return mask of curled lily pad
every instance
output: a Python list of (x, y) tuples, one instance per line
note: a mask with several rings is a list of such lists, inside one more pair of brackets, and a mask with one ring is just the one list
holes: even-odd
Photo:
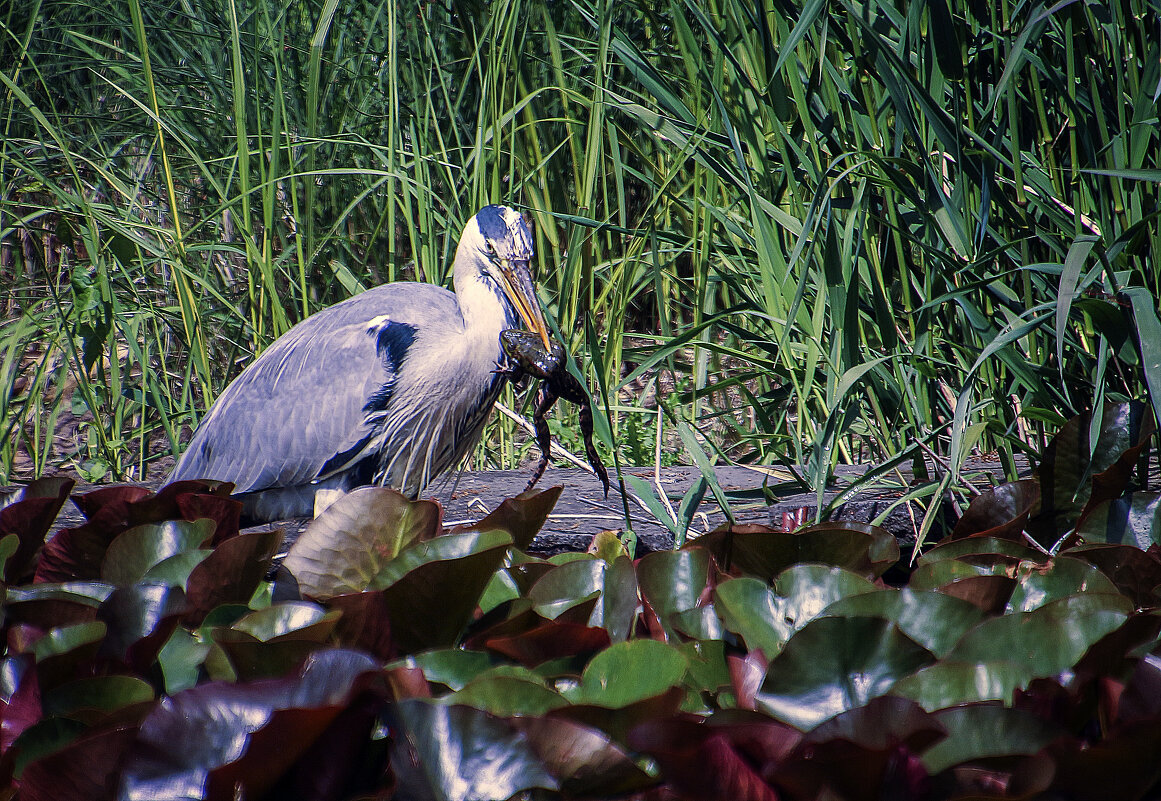
[(101, 655), (118, 660), (142, 674), (147, 674), (158, 653), (172, 633), (185, 609), (185, 597), (180, 587), (154, 584), (138, 584), (116, 589), (102, 604), (98, 611), (98, 618), (107, 624), (107, 633), (101, 644)]
[(3, 567), (3, 577), (10, 582), (15, 582), (23, 576), (36, 552), (41, 546), (58, 513), (68, 497), (74, 483), (70, 478), (41, 478), (0, 500), (0, 538), (10, 535), (17, 536), (18, 546)]
[[(249, 683), (211, 682), (176, 694), (156, 706), (142, 723), (137, 739), (121, 770), (119, 796), (127, 801), (216, 797), (262, 797), (301, 759), (345, 709), (362, 697), (378, 670), (378, 664), (366, 654), (329, 648), (312, 654), (294, 675)], [(370, 736), (370, 722), (359, 732), (362, 737)]]
[(1032, 478), (1000, 485), (987, 490), (975, 498), (956, 525), (951, 535), (953, 539), (968, 537), (990, 537), (1003, 540), (1022, 541), (1025, 525), (1038, 506), (1040, 498), (1039, 482)]
[(527, 550), (557, 502), (562, 491), (562, 487), (558, 486), (530, 494), (526, 493), (514, 498), (507, 498), (491, 513), (476, 523), (455, 528), (450, 533), (457, 534), (472, 532), (500, 531), (509, 534), (515, 547), (520, 550)]
[(655, 781), (635, 763), (633, 758), (604, 732), (567, 719), (540, 717), (526, 717), (513, 720), (513, 726), (526, 735), (532, 747), (550, 773), (558, 779), (562, 794), (570, 798), (599, 798), (619, 796), (651, 786)]
[(717, 530), (698, 539), (697, 546), (709, 550), (721, 566), (729, 562), (733, 570), (769, 580), (792, 564), (808, 562), (837, 566), (867, 577), (879, 576), (899, 559), (899, 551), (896, 539), (882, 528), (853, 522), (819, 524), (788, 533), (765, 526), (741, 525)]
[(500, 566), (512, 542), (510, 535), (503, 530), (443, 536), (431, 541), (417, 544), (405, 550), (376, 577), (375, 584), (383, 587), (383, 597), (391, 611), (392, 639), (399, 653), (412, 653), (427, 649), (451, 645), (466, 628), (491, 577)]
[(709, 552), (702, 548), (692, 547), (676, 551), (661, 551), (648, 554), (639, 561), (637, 568), (637, 576), (642, 596), (652, 608), (669, 636), (673, 636), (671, 617), (678, 613), (694, 609), (709, 591), (711, 560)]
[(178, 554), (199, 549), (214, 534), (215, 526), (213, 520), (206, 519), (195, 521), (171, 520), (160, 523), (143, 524), (129, 529), (117, 536), (109, 545), (105, 553), (101, 566), (102, 580), (121, 586), (131, 585), (141, 580), (150, 569), (164, 560)]
[(378, 487), (362, 487), (342, 496), (311, 523), (290, 549), (283, 565), (296, 577), (302, 594), (319, 599), (361, 591), (369, 587), (387, 563), (409, 544), (432, 539), (440, 532), (441, 508), (433, 501), (411, 501), (396, 490)]
[(226, 604), (246, 603), (267, 572), (281, 541), (282, 534), (280, 530), (254, 532), (238, 535), (217, 545), (211, 554), (193, 568), (186, 583), (187, 611), (184, 619), (187, 624), (199, 624), (213, 608)]

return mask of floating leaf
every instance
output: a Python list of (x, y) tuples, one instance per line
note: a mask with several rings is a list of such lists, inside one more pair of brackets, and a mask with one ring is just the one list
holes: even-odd
[(1021, 542), (1027, 521), (1038, 505), (1040, 497), (1039, 482), (1032, 478), (1000, 485), (986, 490), (974, 499), (951, 533), (952, 540), (967, 537), (984, 537)]
[(213, 535), (215, 523), (209, 519), (196, 521), (172, 520), (161, 523), (152, 523), (135, 526), (118, 535), (108, 546), (102, 561), (101, 580), (120, 586), (131, 585), (141, 580), (149, 569), (172, 556), (200, 548)]
[(993, 704), (972, 704), (941, 710), (933, 715), (948, 733), (948, 737), (930, 747), (922, 756), (922, 760), (933, 775), (953, 766), (994, 757), (1010, 758), (1014, 756), (1034, 754), (1063, 733), (1057, 725), (1020, 710)]
[(890, 620), (907, 636), (938, 656), (943, 657), (967, 631), (983, 619), (984, 613), (972, 603), (938, 592), (928, 591), (917, 592), (905, 587), (900, 590), (881, 590), (840, 598), (825, 608), (823, 615), (835, 617), (878, 617)]
[(648, 554), (639, 561), (637, 568), (637, 579), (643, 599), (650, 604), (668, 635), (673, 636), (671, 617), (677, 613), (694, 609), (706, 591), (710, 576), (710, 553), (703, 548), (691, 547), (677, 551), (661, 551)]
[(580, 684), (569, 698), (575, 703), (590, 704), (607, 708), (617, 708), (658, 696), (682, 682), (688, 668), (687, 659), (680, 651), (666, 644), (652, 640), (632, 640), (612, 645), (595, 656), (585, 668)]
[(410, 544), (432, 539), (440, 533), (441, 508), (433, 501), (411, 501), (396, 490), (378, 487), (362, 487), (342, 496), (310, 524), (291, 548), (283, 564), (295, 577), (303, 595), (321, 599), (361, 591), (369, 587), (388, 563)]
[(336, 642), (346, 647), (364, 650), (384, 660), (390, 659), (394, 655), (391, 641), (390, 608), (382, 592), (364, 592), (333, 597), (326, 602), (326, 607), (341, 613), (335, 624), (333, 635)]
[[(333, 649), (313, 653), (295, 675), (245, 684), (209, 683), (173, 695), (147, 715), (123, 768), (119, 796), (126, 801), (160, 801), (170, 799), (234, 797), (237, 792), (256, 799), (269, 791), (364, 688), (379, 666), (369, 655)], [(369, 722), (360, 736), (370, 735)]]
[(697, 545), (710, 551), (721, 565), (729, 549), (731, 568), (759, 578), (770, 579), (791, 565), (806, 562), (837, 566), (866, 577), (879, 576), (899, 559), (899, 551), (896, 539), (882, 528), (857, 523), (827, 523), (800, 529), (792, 533), (777, 531), (768, 527), (749, 525), (717, 530), (697, 539)]
[(10, 535), (16, 535), (19, 545), (3, 567), (3, 576), (9, 583), (16, 583), (25, 573), (29, 563), (37, 551), (43, 544), (46, 536), (75, 483), (68, 478), (38, 478), (23, 488), (4, 497), (0, 502), (0, 538)]
[(526, 551), (538, 533), (558, 500), (563, 488), (558, 485), (533, 494), (526, 493), (514, 498), (507, 498), (489, 515), (473, 524), (452, 529), (451, 533), (502, 531), (510, 534), (515, 548)]
[(803, 735), (786, 725), (766, 718), (733, 716), (720, 721), (712, 720), (708, 723), (686, 717), (648, 721), (633, 729), (628, 739), (633, 748), (649, 755), (657, 762), (666, 785), (680, 797), (710, 801), (731, 801), (735, 799), (751, 799), (755, 801), (775, 801), (780, 797), (764, 779), (792, 752)]
[(655, 782), (626, 752), (603, 732), (576, 722), (559, 718), (530, 717), (513, 720), (512, 725), (526, 736), (536, 754), (547, 769), (559, 781), (561, 793), (568, 798), (601, 798), (619, 796), (650, 786)]
[(101, 645), (101, 654), (130, 666), (139, 673), (147, 674), (158, 653), (173, 632), (185, 607), (185, 596), (180, 588), (163, 585), (139, 584), (116, 589), (102, 604), (98, 611), (98, 618), (107, 625), (107, 633)]
[(19, 796), (23, 801), (90, 801), (114, 797), (123, 766), (137, 735), (137, 726), (120, 726), (86, 733), (59, 749), (26, 765), (21, 773)]
[(280, 530), (254, 532), (238, 535), (216, 546), (211, 554), (192, 570), (186, 583), (187, 611), (183, 621), (190, 625), (199, 624), (212, 609), (223, 604), (247, 603), (268, 571), (283, 536)]
[(874, 585), (860, 576), (840, 568), (809, 564), (792, 566), (778, 576), (774, 590), (768, 589), (764, 583), (752, 578), (733, 579), (718, 586), (714, 593), (715, 609), (729, 630), (741, 635), (751, 650), (760, 649), (769, 657), (774, 657), (793, 634), (822, 612), (831, 603), (846, 596), (873, 591)]
[(921, 669), (913, 675), (902, 679), (891, 689), (893, 694), (912, 699), (925, 709), (931, 711), (973, 702), (998, 701), (1010, 706), (1016, 690), (1028, 684), (1027, 672), (1022, 666), (1009, 662), (977, 662), (973, 663), (945, 661)]
[(1131, 603), (1121, 595), (1087, 593), (1053, 601), (1030, 612), (1014, 613), (987, 620), (966, 634), (947, 656), (947, 660), (973, 663), (1007, 661), (1024, 667), (1028, 679), (1053, 675), (1072, 668), (1091, 645), (1123, 624), (1132, 609)]
[(561, 695), (545, 686), (543, 682), (517, 676), (485, 674), (472, 680), (463, 688), (441, 699), (446, 704), (469, 706), (502, 717), (542, 715), (569, 703)]
[(1020, 565), (1017, 574), (1017, 584), (1009, 601), (1009, 609), (1019, 612), (1027, 612), (1053, 601), (1083, 592), (1117, 594), (1119, 590), (1108, 577), (1093, 565), (1075, 558), (1061, 556), (1044, 563), (1025, 562)]
[(842, 712), (863, 705), (873, 698), (887, 693), (897, 681), (933, 661), (932, 654), (901, 633), (890, 621), (873, 618), (823, 618), (812, 621), (794, 635), (769, 665), (765, 682), (755, 698), (756, 706), (778, 719), (805, 731)]
[(375, 586), (384, 586), (383, 596), (391, 612), (392, 638), (399, 653), (408, 653), (451, 645), (466, 628), (492, 575), (500, 566), (512, 542), (509, 534), (503, 531), (440, 536), (434, 540), (417, 544), (405, 549), (375, 580)]
[(433, 799), (440, 801), (469, 801), (509, 798), (523, 791), (538, 788), (557, 790), (561, 784), (546, 768), (524, 733), (510, 723), (471, 707), (438, 705), (424, 700), (412, 699), (398, 702), (392, 706), (393, 727), (399, 734), (393, 738), (391, 762), (398, 784), (398, 797)]
[(1077, 526), (1076, 535), (1081, 542), (1088, 544), (1120, 544), (1131, 545), (1143, 550), (1161, 542), (1161, 492), (1129, 492), (1119, 497), (1089, 506)]
[(919, 557), (918, 564), (923, 565), (947, 559), (962, 559), (969, 562), (974, 561), (983, 564), (1014, 564), (1027, 560), (1035, 560), (1043, 558), (1043, 552), (1024, 544), (988, 536), (982, 536), (956, 540), (945, 540)]

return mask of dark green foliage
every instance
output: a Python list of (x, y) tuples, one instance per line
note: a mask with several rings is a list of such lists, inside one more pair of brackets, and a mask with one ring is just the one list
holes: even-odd
[[(1050, 445), (1040, 482), (1019, 482), (979, 496), (949, 539), (923, 554), (906, 587), (888, 587), (879, 577), (899, 555), (878, 530), (827, 524), (785, 533), (762, 527), (730, 528), (634, 562), (607, 536), (593, 552), (541, 559), (525, 552), (560, 490), (512, 499), (475, 526), (442, 533), (427, 502), (411, 502), (391, 490), (360, 491), (342, 498), (292, 546), (274, 595), (259, 583), (277, 544), (277, 533), (237, 533), (224, 487), (193, 481), (155, 496), (125, 488), (103, 490), (78, 498), (90, 522), (52, 537), (34, 571), (60, 582), (7, 583), (3, 605), (7, 649), (0, 661), (0, 770), (21, 799), (366, 798), (494, 799), (750, 799), (1153, 798), (1161, 791), (1161, 616), (1161, 522), (1133, 511), (1157, 505), (1112, 467), (1141, 447), (1152, 424), (1146, 406), (1108, 406), (1096, 427), (1077, 417)], [(46, 479), (5, 505), (10, 561), (17, 543), (44, 538), (41, 498), (62, 499), (68, 488)], [(1070, 445), (1083, 430), (1110, 444), (1098, 456)], [(1064, 476), (1069, 478), (1076, 514), (1057, 515)], [(287, 566), (310, 574), (296, 599)], [(219, 519), (183, 516), (182, 510), (207, 510)], [(721, 556), (728, 542), (734, 557), (728, 570)]]

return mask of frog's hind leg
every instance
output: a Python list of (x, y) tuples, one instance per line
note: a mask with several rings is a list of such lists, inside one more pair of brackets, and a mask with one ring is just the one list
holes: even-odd
[(537, 443), (541, 454), (541, 458), (525, 491), (532, 489), (542, 476), (550, 460), (551, 450), (551, 439), (546, 417), (557, 399), (557, 395), (551, 390), (547, 382), (541, 384), (538, 394), (533, 419)]
[(600, 459), (593, 442), (593, 435), (594, 427), (592, 409), (589, 401), (586, 396), (579, 404), (579, 419), (587, 458), (594, 471), (600, 480), (604, 490), (604, 498), (608, 498), (610, 483), (607, 471)]

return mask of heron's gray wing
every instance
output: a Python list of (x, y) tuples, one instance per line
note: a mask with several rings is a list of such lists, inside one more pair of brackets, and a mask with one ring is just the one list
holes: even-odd
[(429, 284), (399, 283), (378, 287), (314, 315), (278, 339), (224, 391), (202, 423), (169, 480), (201, 477), (234, 482), (237, 493), (307, 484), (327, 470), (340, 468), (342, 460), (353, 458), (371, 434), (374, 415), (383, 413), (395, 387), (395, 378), (417, 336), (435, 336), (462, 323), (453, 294)]

